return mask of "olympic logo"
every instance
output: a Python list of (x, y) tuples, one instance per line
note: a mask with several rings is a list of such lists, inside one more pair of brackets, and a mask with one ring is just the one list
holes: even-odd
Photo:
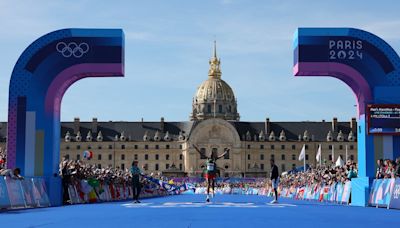
[(89, 51), (89, 45), (86, 43), (85, 42), (78, 44), (74, 42), (71, 42), (67, 44), (64, 42), (58, 42), (56, 46), (56, 50), (64, 56), (62, 57), (64, 57), (68, 58), (72, 56), (76, 58), (80, 58), (86, 53)]

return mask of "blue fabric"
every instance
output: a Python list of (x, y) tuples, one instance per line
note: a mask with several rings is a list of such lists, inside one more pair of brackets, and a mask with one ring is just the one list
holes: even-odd
[[(300, 201), (284, 199), (279, 199), (281, 205), (270, 205), (266, 203), (272, 201), (270, 197), (244, 195), (218, 195), (211, 199), (212, 204), (205, 204), (205, 195), (179, 195), (159, 198), (143, 199), (141, 204), (133, 204), (129, 202), (119, 202), (36, 209), (13, 211), (0, 213), (1, 227), (93, 227), (97, 228), (106, 227), (116, 227), (120, 228), (129, 227), (157, 228), (168, 227), (180, 228), (187, 227), (195, 228), (214, 227), (307, 227), (341, 228), (352, 227), (375, 227), (384, 224), (385, 227), (397, 227), (399, 223), (400, 210), (392, 210), (346, 206), (308, 201)], [(254, 206), (249, 208), (249, 203)]]

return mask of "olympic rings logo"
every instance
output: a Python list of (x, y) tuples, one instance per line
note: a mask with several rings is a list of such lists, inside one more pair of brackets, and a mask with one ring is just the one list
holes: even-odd
[(77, 43), (73, 42), (71, 42), (67, 44), (64, 42), (58, 42), (56, 46), (56, 50), (64, 56), (62, 57), (64, 57), (68, 58), (72, 56), (76, 58), (80, 58), (86, 53), (89, 51), (89, 46), (88, 44), (83, 42), (78, 45)]

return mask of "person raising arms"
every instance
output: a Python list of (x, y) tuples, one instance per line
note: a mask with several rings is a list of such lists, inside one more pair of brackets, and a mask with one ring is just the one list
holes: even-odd
[(206, 165), (206, 169), (205, 176), (204, 176), (207, 181), (207, 195), (206, 202), (210, 202), (209, 193), (210, 195), (210, 188), (212, 188), (213, 194), (212, 196), (214, 196), (215, 185), (215, 181), (217, 170), (217, 168), (216, 161), (221, 158), (225, 156), (230, 150), (229, 148), (225, 148), (224, 153), (218, 156), (218, 154), (213, 152), (212, 152), (210, 156), (205, 155), (196, 145), (192, 145), (198, 153), (203, 156), (207, 158)]

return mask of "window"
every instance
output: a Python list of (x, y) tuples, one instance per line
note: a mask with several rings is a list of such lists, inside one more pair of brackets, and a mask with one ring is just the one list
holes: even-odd
[(343, 145), (339, 145), (339, 149), (342, 150), (343, 150)]
[(138, 145), (134, 145), (134, 149), (138, 149)]
[(281, 156), (281, 160), (285, 160), (285, 154), (282, 154)]
[(166, 160), (169, 160), (170, 159), (170, 155), (168, 154), (166, 154)]
[(70, 155), (68, 154), (66, 154), (65, 157), (68, 161), (70, 157)]
[(183, 170), (183, 165), (181, 164), (179, 164), (179, 169), (182, 170)]
[(284, 150), (285, 149), (285, 145), (281, 145), (281, 149)]
[(138, 154), (134, 154), (134, 160), (138, 160)]
[(170, 145), (166, 145), (166, 149), (170, 149)]
[(89, 149), (93, 149), (92, 148), (89, 144), (87, 148)]
[(271, 160), (275, 160), (275, 155), (273, 154), (271, 154), (270, 158)]
[(309, 147), (308, 145), (305, 145), (305, 146), (306, 151)]
[(285, 164), (282, 164), (281, 167), (282, 172), (286, 171), (286, 169)]
[(247, 145), (247, 149), (251, 149), (251, 145)]
[(296, 160), (296, 155), (294, 154), (292, 154), (292, 160)]
[(144, 170), (147, 171), (149, 169), (149, 165), (148, 164), (144, 164)]
[(121, 160), (125, 160), (125, 155), (123, 153), (121, 156)]
[(354, 155), (350, 155), (350, 158), (353, 162), (354, 160)]
[(273, 146), (272, 144), (270, 147), (271, 150), (274, 150), (275, 148), (274, 144)]
[(159, 164), (155, 164), (155, 170), (158, 171), (159, 169)]
[(77, 154), (76, 158), (77, 156), (77, 160), (80, 160), (80, 154)]
[(292, 164), (292, 169), (295, 169), (296, 168), (296, 164)]
[(333, 146), (331, 145), (329, 145), (329, 149), (332, 150)]
[(183, 146), (181, 145), (179, 145), (179, 149), (183, 149)]
[(68, 146), (66, 146), (66, 150), (69, 150), (71, 148)]
[(98, 145), (98, 149), (101, 150), (102, 148), (102, 146), (100, 145)]
[(97, 168), (100, 169), (101, 169), (101, 164), (97, 164)]
[(260, 164), (261, 171), (262, 170), (264, 170), (264, 164)]
[(260, 154), (260, 160), (264, 160), (264, 154)]
[(215, 156), (213, 155), (218, 156), (218, 149), (216, 148), (212, 148), (212, 156)]
[(292, 145), (291, 149), (292, 147), (292, 150), (295, 150), (296, 149), (296, 145)]
[(250, 164), (248, 164), (248, 169), (250, 169)]
[(350, 145), (350, 150), (354, 150), (354, 145)]
[(159, 145), (155, 145), (155, 149), (159, 149)]
[(77, 150), (81, 149), (81, 147), (82, 146), (78, 145), (76, 147)]
[(159, 154), (155, 154), (155, 160), (159, 160)]
[(205, 148), (201, 148), (200, 151), (201, 152), (200, 159), (206, 159), (206, 149)]
[(207, 108), (207, 112), (210, 113), (211, 113), (211, 105), (208, 105)]
[(145, 145), (145, 149), (148, 149), (150, 147), (147, 145)]
[(166, 169), (169, 169), (170, 165), (168, 164), (166, 164)]
[(308, 154), (306, 154), (305, 157), (306, 160), (310, 159), (309, 158)]
[(260, 149), (264, 149), (264, 145), (260, 145)]
[(250, 154), (249, 153), (247, 157), (249, 161), (251, 158)]
[(219, 105), (218, 109), (219, 108), (218, 112), (219, 110), (219, 113), (222, 113), (222, 105)]
[(183, 155), (181, 153), (179, 156), (179, 160), (183, 160)]
[(226, 165), (223, 167), (227, 170), (229, 167), (230, 166)]
[(102, 155), (100, 154), (98, 154), (98, 160), (101, 160), (102, 159)]
[(148, 160), (148, 154), (144, 154), (146, 155), (144, 156), (145, 160)]
[(108, 145), (108, 149), (112, 149), (114, 147), (112, 145)]
[(112, 154), (109, 154), (108, 156), (108, 160), (112, 160)]
[(121, 145), (121, 149), (125, 149), (125, 145)]
[(125, 168), (125, 164), (123, 162), (121, 165), (121, 169), (124, 170)]
[[(230, 151), (229, 151), (224, 155), (224, 159), (230, 159)], [(224, 149), (224, 150), (225, 151), (227, 148)]]
[(329, 160), (332, 161), (332, 155), (329, 155)]

